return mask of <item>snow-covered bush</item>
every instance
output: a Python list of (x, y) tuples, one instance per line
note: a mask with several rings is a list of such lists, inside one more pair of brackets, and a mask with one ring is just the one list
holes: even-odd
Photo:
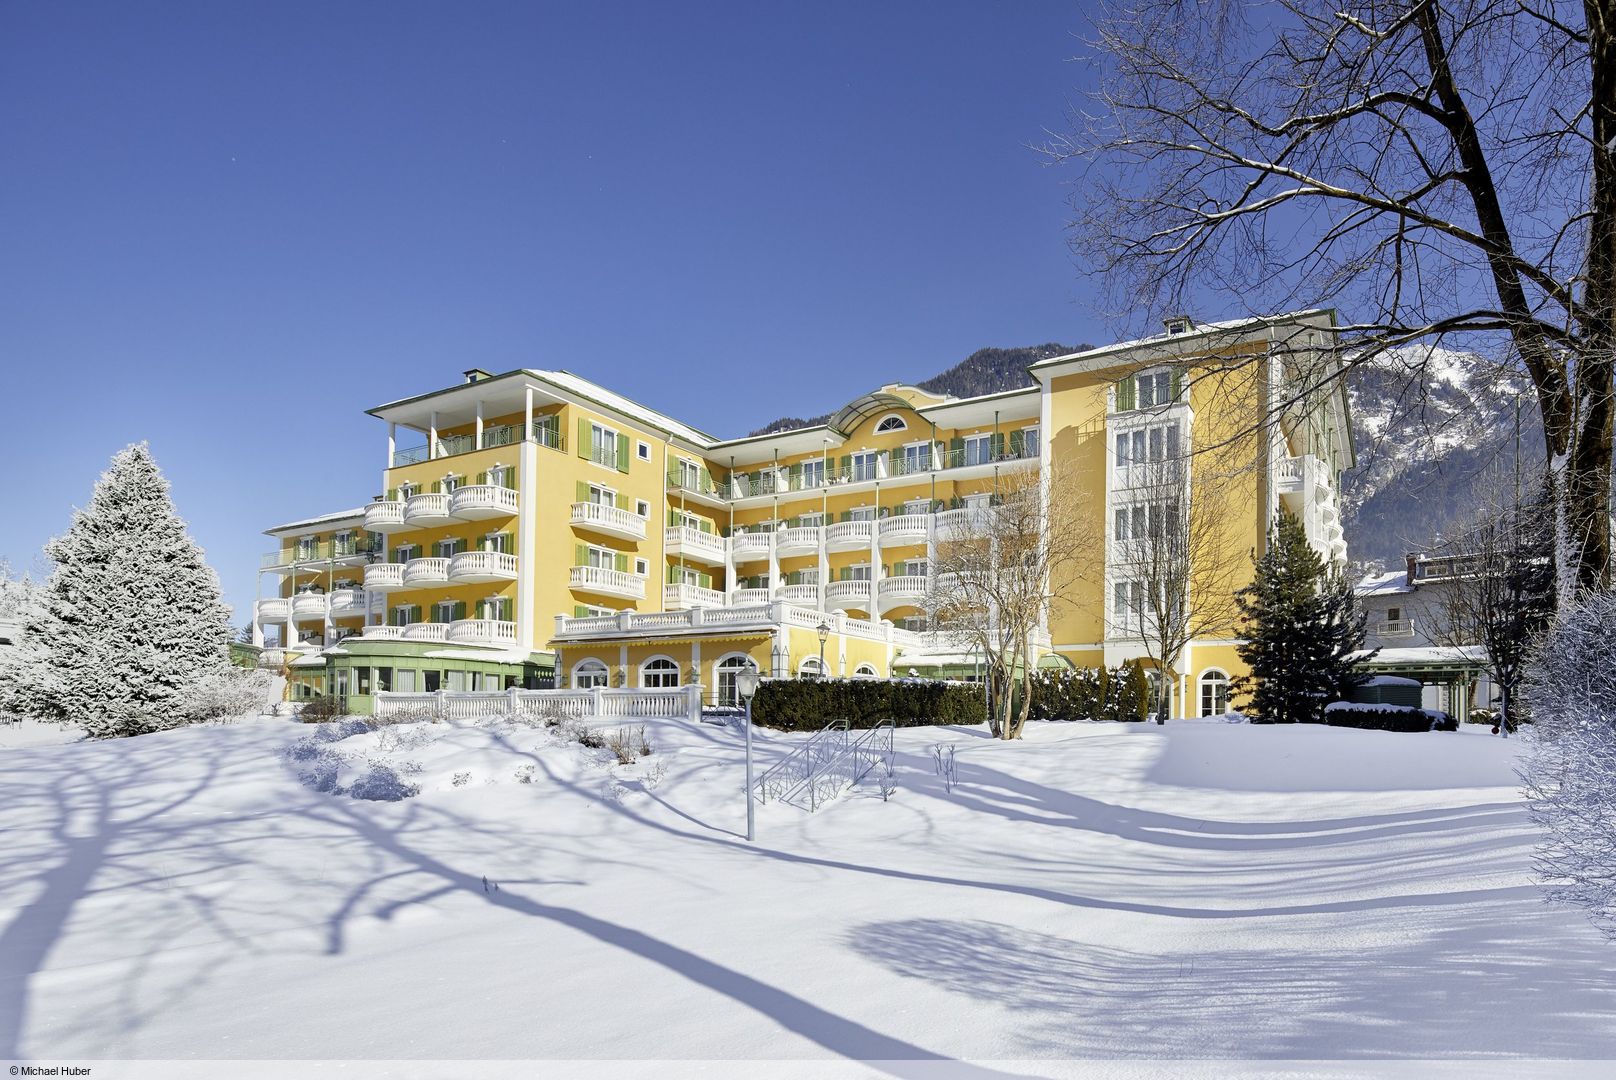
[(247, 715), (259, 715), (268, 705), (275, 681), (269, 672), (230, 667), (202, 676), (190, 688), (183, 712), (185, 722), (194, 723)]
[(332, 696), (317, 696), (305, 700), (300, 703), (297, 714), (299, 719), (307, 723), (323, 723), (346, 715), (340, 699)]
[(652, 749), (646, 737), (644, 724), (634, 727), (626, 727), (612, 731), (605, 739), (605, 747), (612, 751), (619, 764), (634, 764), (641, 756), (650, 756)]
[(419, 787), (404, 780), (391, 768), (381, 765), (373, 765), (349, 787), (348, 793), (352, 798), (367, 801), (400, 801), (414, 796), (419, 793)]
[(1522, 690), (1535, 727), (1521, 771), (1534, 815), (1545, 836), (1537, 854), (1539, 871), (1556, 884), (1551, 897), (1583, 906), (1606, 934), (1616, 938), (1616, 593), (1595, 593), (1561, 614), (1537, 650)]
[(1334, 702), (1324, 707), (1323, 722), (1329, 726), (1400, 732), (1456, 731), (1458, 725), (1454, 718), (1443, 712), (1412, 707), (1375, 703)]

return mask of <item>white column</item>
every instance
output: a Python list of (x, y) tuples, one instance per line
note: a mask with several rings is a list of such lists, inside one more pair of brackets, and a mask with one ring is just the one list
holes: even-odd
[(699, 684), (702, 680), (702, 673), (701, 669), (702, 659), (702, 652), (700, 638), (692, 639), (691, 646), (691, 662), (695, 675), (694, 681)]
[(430, 413), (429, 430), (428, 457), (435, 460), (438, 456), (438, 412), (435, 410)]
[(537, 474), (537, 445), (529, 439), (519, 443), (518, 472), (518, 565), (517, 598), (515, 618), (518, 645), (531, 653), (538, 647), (539, 614), (536, 610), (536, 581), (539, 571), (538, 557), (536, 500)]
[[(774, 529), (769, 535), (768, 563), (769, 589), (769, 597), (771, 601), (776, 597), (781, 584), (780, 579), (779, 561), (777, 549), (778, 529)], [(776, 502), (773, 514), (778, 526), (778, 503)]]
[(255, 597), (253, 607), (251, 625), (251, 639), (253, 646), (263, 648), (263, 631), (258, 615), (258, 602), (262, 597), (262, 582), (263, 574), (261, 570), (255, 576)]
[(870, 569), (870, 578), (869, 582), (870, 598), (867, 610), (868, 617), (873, 620), (878, 617), (879, 610), (878, 591), (880, 581), (884, 576), (881, 561), (880, 533), (881, 525), (879, 497), (879, 488), (875, 494), (875, 509), (876, 517), (871, 526)]
[(484, 402), (480, 398), (476, 404), (476, 411), (474, 431), (474, 449), (483, 449), (484, 422)]
[[(829, 525), (828, 522), (821, 527), (818, 557), (818, 582), (815, 609), (821, 611), (826, 611), (826, 590), (829, 574), (829, 565), (827, 539)], [(827, 513), (822, 520), (829, 517)]]
[(532, 387), (527, 387), (525, 393), (524, 422), (524, 441), (531, 441), (533, 437), (533, 414), (534, 400)]
[(384, 468), (384, 478), (385, 476), (385, 469), (389, 469), (393, 467), (396, 451), (396, 422), (389, 422), (388, 427), (387, 455), (386, 464)]

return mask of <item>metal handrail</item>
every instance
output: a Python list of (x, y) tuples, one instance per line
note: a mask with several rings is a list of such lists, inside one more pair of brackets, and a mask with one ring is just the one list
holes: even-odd
[(754, 784), (760, 801), (766, 803), (772, 795), (781, 799), (788, 797), (813, 776), (820, 762), (827, 759), (832, 753), (839, 755), (846, 745), (849, 731), (849, 720), (842, 719), (832, 721), (784, 759), (765, 771)]
[(886, 777), (894, 775), (895, 763), (894, 739), (896, 722), (889, 719), (862, 733), (836, 756), (823, 764), (801, 789), (808, 795), (810, 812), (815, 811), (820, 803), (829, 801), (860, 782), (878, 764), (885, 764)]

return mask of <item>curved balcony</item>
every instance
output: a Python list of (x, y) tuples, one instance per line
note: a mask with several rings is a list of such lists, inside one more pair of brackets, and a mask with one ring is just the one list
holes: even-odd
[(409, 527), (431, 527), (449, 524), (456, 520), (450, 512), (451, 495), (447, 493), (425, 493), (410, 496), (405, 505), (405, 520)]
[(467, 551), (458, 553), (448, 560), (448, 578), (456, 583), (482, 583), (517, 580), (517, 556), (495, 551)]
[(512, 516), (518, 513), (518, 500), (516, 491), (503, 486), (487, 484), (475, 484), (458, 488), (450, 494), (448, 511), (454, 518), (464, 520), (478, 520)]
[(573, 589), (607, 595), (639, 599), (644, 599), (646, 580), (644, 576), (602, 567), (586, 566), (573, 566), (571, 570), (569, 586)]
[(985, 531), (986, 523), (982, 516), (986, 511), (963, 507), (940, 512), (935, 515), (935, 539), (940, 542), (962, 540), (981, 535)]
[(364, 584), (367, 591), (382, 592), (402, 588), (404, 584), (404, 564), (394, 563), (373, 563), (364, 567)]
[(647, 536), (647, 520), (633, 512), (619, 507), (589, 502), (574, 502), (572, 506), (571, 525), (618, 537), (634, 540), (644, 540)]
[(928, 591), (928, 578), (922, 575), (899, 575), (883, 579), (878, 584), (880, 606), (883, 611), (892, 608), (920, 604), (925, 598)]
[(450, 559), (443, 557), (423, 557), (409, 560), (403, 567), (402, 583), (403, 587), (412, 588), (435, 584), (447, 583), (449, 579), (448, 572)]
[(725, 555), (725, 542), (722, 537), (687, 526), (676, 526), (665, 529), (665, 542), (666, 554), (670, 557), (702, 562), (713, 565), (722, 565)]
[(291, 617), (295, 620), (324, 619), (327, 611), (327, 596), (322, 593), (303, 593), (292, 596), (290, 604), (291, 610)]
[(732, 596), (732, 605), (737, 606), (747, 606), (768, 603), (771, 598), (769, 590), (760, 588), (744, 588), (735, 590)]
[(818, 553), (823, 529), (817, 526), (787, 528), (779, 532), (776, 537), (778, 555), (784, 557)]
[(867, 611), (871, 610), (871, 582), (866, 580), (830, 582), (825, 589), (825, 604), (828, 609), (835, 610), (857, 609)]
[(755, 559), (767, 558), (772, 547), (774, 534), (770, 532), (749, 532), (733, 534), (730, 538), (731, 550), (736, 562), (740, 562)]
[(417, 622), (403, 627), (402, 639), (409, 641), (443, 642), (447, 641), (448, 624), (438, 623)]
[(364, 639), (381, 640), (398, 640), (404, 637), (404, 628), (392, 625), (371, 625), (363, 628), (359, 636)]
[(257, 619), (261, 622), (268, 621), (283, 621), (290, 617), (290, 600), (286, 598), (267, 598), (256, 601), (255, 610)]
[(364, 508), (364, 526), (366, 530), (381, 533), (388, 533), (402, 531), (410, 527), (406, 521), (406, 505), (402, 500), (372, 502)]
[(824, 542), (828, 551), (842, 551), (866, 548), (870, 546), (874, 523), (870, 521), (847, 521), (826, 526)]
[(812, 584), (783, 585), (777, 592), (776, 597), (781, 600), (793, 603), (816, 605), (819, 599), (819, 586)]
[(328, 607), (332, 618), (342, 618), (363, 616), (367, 609), (367, 596), (361, 589), (337, 589), (328, 595)]
[(931, 519), (929, 514), (905, 514), (882, 520), (879, 524), (880, 538), (883, 546), (898, 546), (923, 544), (927, 541)]
[(447, 637), (448, 642), (463, 644), (512, 645), (516, 642), (515, 622), (489, 619), (463, 619), (448, 624)]
[(664, 586), (663, 605), (666, 610), (684, 610), (697, 607), (713, 607), (722, 606), (724, 602), (723, 594), (719, 591), (685, 583), (669, 583)]

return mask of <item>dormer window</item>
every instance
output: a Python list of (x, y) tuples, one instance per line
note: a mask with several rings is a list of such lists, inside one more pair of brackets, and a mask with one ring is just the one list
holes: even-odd
[(875, 433), (883, 433), (907, 430), (907, 423), (902, 417), (895, 415), (890, 415), (880, 420), (875, 429)]
[(1193, 321), (1186, 316), (1173, 316), (1165, 320), (1166, 331), (1169, 336), (1183, 335), (1191, 331), (1194, 325)]

